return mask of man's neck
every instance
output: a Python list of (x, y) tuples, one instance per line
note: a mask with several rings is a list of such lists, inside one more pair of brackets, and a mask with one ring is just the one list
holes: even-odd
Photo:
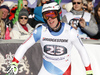
[(58, 32), (61, 28), (61, 23), (59, 22), (56, 28), (53, 29), (54, 32)]
[(75, 15), (82, 15), (83, 11), (84, 10), (80, 11), (77, 11), (73, 9), (71, 12)]

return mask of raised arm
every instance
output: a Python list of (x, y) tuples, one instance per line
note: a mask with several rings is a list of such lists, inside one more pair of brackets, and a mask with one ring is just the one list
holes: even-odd
[(92, 36), (96, 35), (98, 31), (98, 27), (95, 20), (93, 15), (91, 15), (91, 18), (89, 22), (89, 24), (88, 26), (86, 22), (85, 28), (84, 26), (82, 29), (83, 31), (91, 36)]

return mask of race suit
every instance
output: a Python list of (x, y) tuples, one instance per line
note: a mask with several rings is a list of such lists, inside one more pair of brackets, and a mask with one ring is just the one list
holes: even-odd
[[(73, 45), (75, 46), (79, 53), (81, 57), (86, 70), (87, 70), (91, 69), (90, 64), (89, 58), (87, 54), (86, 50), (83, 45), (77, 34), (76, 30), (70, 26), (64, 23), (61, 23), (61, 29), (57, 32), (52, 31), (47, 25), (43, 25), (34, 30), (30, 37), (18, 48), (15, 54), (15, 56), (13, 60), (13, 62), (17, 60), (17, 64), (20, 61), (27, 50), (39, 40), (40, 40), (40, 42), (43, 54), (43, 62), (40, 72), (39, 71), (38, 75), (71, 75), (71, 50)], [(76, 65), (78, 65), (77, 63)]]

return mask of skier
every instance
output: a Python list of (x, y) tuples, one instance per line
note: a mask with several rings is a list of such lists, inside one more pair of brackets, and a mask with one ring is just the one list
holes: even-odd
[(93, 75), (92, 69), (91, 68), (91, 64), (85, 48), (84, 47), (81, 40), (78, 36), (76, 30), (69, 25), (66, 24), (61, 22), (61, 12), (62, 14), (61, 7), (55, 2), (50, 2), (52, 3), (45, 4), (43, 5), (42, 12), (44, 20), (46, 23), (35, 29), (28, 39), (22, 44), (20, 46), (17, 50), (15, 54), (15, 56), (11, 63), (10, 67), (7, 72), (8, 74), (12, 72), (15, 74), (17, 74), (18, 68), (18, 63), (22, 58), (26, 51), (39, 40), (40, 40), (40, 42), (43, 54), (43, 63), (41, 68), (38, 74), (39, 75), (71, 75), (71, 50), (73, 45), (75, 46), (79, 53), (81, 57), (86, 70), (86, 75)]

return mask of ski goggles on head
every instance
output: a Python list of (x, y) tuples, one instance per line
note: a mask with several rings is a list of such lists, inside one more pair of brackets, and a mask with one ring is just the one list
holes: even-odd
[(43, 13), (43, 18), (47, 20), (50, 18), (52, 18), (52, 19), (56, 18), (58, 14), (57, 11), (51, 10), (53, 11), (48, 11)]

